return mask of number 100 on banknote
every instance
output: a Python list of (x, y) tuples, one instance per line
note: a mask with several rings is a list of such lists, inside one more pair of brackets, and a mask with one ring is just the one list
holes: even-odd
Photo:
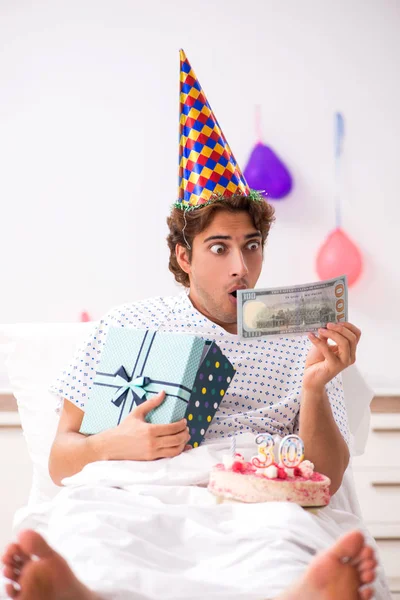
[(348, 320), (348, 300), (347, 279), (345, 275), (333, 279), (297, 286), (266, 289), (237, 290), (237, 311), (238, 335), (243, 338), (249, 338), (273, 335), (303, 334), (309, 332), (315, 332), (328, 323), (336, 323)]

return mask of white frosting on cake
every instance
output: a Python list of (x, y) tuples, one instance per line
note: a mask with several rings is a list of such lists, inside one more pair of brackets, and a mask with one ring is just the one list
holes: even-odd
[(290, 478), (294, 478), (295, 476), (295, 469), (293, 468), (288, 467), (284, 467), (285, 472), (288, 477)]
[(264, 475), (270, 479), (276, 479), (278, 476), (278, 469), (276, 465), (270, 465), (270, 466), (264, 469), (263, 470), (263, 475)]
[(235, 461), (235, 459), (230, 455), (224, 455), (222, 459), (224, 467), (227, 469), (228, 469), (232, 468), (233, 464)]
[(227, 455), (223, 455), (222, 460), (224, 465), (226, 469), (231, 469), (233, 465), (235, 462), (244, 463), (245, 461), (244, 457), (241, 454), (237, 453), (233, 456), (231, 454)]
[(311, 461), (305, 460), (300, 463), (299, 467), (303, 477), (310, 478), (312, 475), (314, 471), (314, 465)]

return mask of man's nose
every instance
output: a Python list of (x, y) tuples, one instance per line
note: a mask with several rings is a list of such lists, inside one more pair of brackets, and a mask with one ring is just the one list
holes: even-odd
[(231, 276), (238, 277), (243, 277), (248, 274), (248, 269), (246, 264), (245, 259), (241, 250), (238, 250), (232, 254), (231, 272)]

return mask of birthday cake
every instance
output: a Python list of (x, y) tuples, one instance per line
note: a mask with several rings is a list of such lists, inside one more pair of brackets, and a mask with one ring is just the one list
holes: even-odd
[(330, 495), (329, 489), (331, 482), (329, 478), (315, 471), (313, 463), (304, 459), (304, 446), (302, 441), (298, 436), (292, 435), (284, 437), (281, 442), (279, 452), (279, 462), (274, 461), (274, 439), (268, 434), (260, 434), (256, 439), (258, 454), (252, 458), (250, 462), (246, 462), (240, 453), (223, 457), (223, 462), (214, 466), (211, 472), (208, 489), (222, 501), (231, 500), (247, 503), (270, 502), (292, 502), (305, 507), (320, 507), (325, 506), (329, 503)]

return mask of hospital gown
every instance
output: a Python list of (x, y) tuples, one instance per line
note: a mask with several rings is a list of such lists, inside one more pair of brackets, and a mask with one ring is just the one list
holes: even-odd
[[(123, 305), (113, 309), (101, 320), (90, 337), (51, 389), (60, 397), (60, 404), (64, 397), (84, 411), (91, 389), (109, 327), (126, 327), (195, 335), (207, 340), (214, 340), (236, 369), (235, 375), (205, 436), (206, 441), (249, 432), (256, 434), (263, 432), (284, 436), (297, 431), (301, 399), (302, 380), (305, 361), (310, 344), (308, 338), (300, 336), (278, 336), (242, 340), (235, 334), (231, 334), (208, 319), (193, 307), (186, 291), (172, 297), (161, 297)], [(334, 418), (344, 439), (348, 444), (349, 434), (341, 376), (339, 375), (328, 384), (327, 390)]]

